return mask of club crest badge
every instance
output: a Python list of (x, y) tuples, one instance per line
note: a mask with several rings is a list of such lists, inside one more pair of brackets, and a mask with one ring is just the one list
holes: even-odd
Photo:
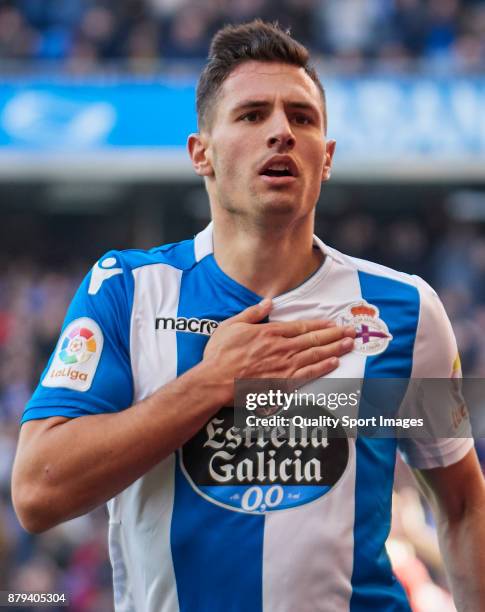
[(339, 317), (337, 321), (339, 325), (352, 326), (357, 330), (354, 346), (354, 350), (369, 356), (377, 355), (385, 351), (393, 338), (386, 324), (379, 316), (379, 308), (364, 301), (360, 301), (349, 305)]

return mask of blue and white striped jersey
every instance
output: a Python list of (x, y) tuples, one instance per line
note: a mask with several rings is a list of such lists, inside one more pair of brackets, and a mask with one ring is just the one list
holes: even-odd
[[(263, 441), (246, 440), (234, 426), (230, 409), (218, 412), (194, 438), (108, 502), (110, 555), (113, 567), (116, 612), (326, 612), (409, 611), (405, 593), (393, 575), (385, 549), (389, 529), (394, 468), (398, 442), (394, 439), (357, 438), (315, 449), (282, 442), (277, 436)], [(25, 411), (23, 421), (58, 415), (70, 417), (121, 411), (147, 397), (200, 361), (206, 343), (218, 323), (262, 299), (230, 278), (218, 266), (213, 256), (211, 225), (191, 240), (146, 251), (110, 252), (97, 262), (79, 289), (67, 313), (60, 340)], [(274, 299), (270, 320), (329, 318), (354, 323), (359, 331), (354, 350), (343, 358), (334, 376), (349, 378), (451, 377), (457, 350), (453, 332), (438, 297), (423, 280), (343, 255), (315, 238), (313, 243), (327, 255), (320, 269), (302, 285)], [(399, 445), (408, 463), (424, 469), (458, 462), (471, 448), (471, 439), (438, 439), (435, 444), (401, 439)], [(304, 474), (310, 452), (313, 460), (325, 459), (326, 481), (317, 485), (269, 484), (257, 473), (283, 457)]]

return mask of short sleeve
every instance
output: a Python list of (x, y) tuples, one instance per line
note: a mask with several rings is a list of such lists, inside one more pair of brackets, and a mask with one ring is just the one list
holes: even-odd
[[(429, 434), (420, 438), (400, 438), (399, 448), (404, 459), (410, 466), (419, 469), (429, 469), (437, 467), (445, 467), (461, 460), (473, 446), (473, 442), (467, 410), (460, 389), (461, 369), (456, 340), (449, 320), (442, 303), (434, 290), (421, 278), (415, 276), (420, 298), (420, 313), (413, 354), (413, 367), (411, 376), (412, 380), (407, 395), (403, 402), (408, 404), (403, 409), (407, 416), (423, 416)], [(440, 437), (439, 433), (445, 430), (451, 433), (446, 437)], [(442, 382), (435, 379), (444, 379)]]
[(75, 417), (92, 414), (117, 412), (131, 405), (133, 400), (133, 385), (130, 355), (130, 325), (133, 296), (133, 275), (120, 252), (112, 251), (103, 256), (93, 267), (80, 286), (73, 299), (67, 312), (56, 348), (51, 356), (38, 385), (23, 414), (22, 421), (56, 416)]

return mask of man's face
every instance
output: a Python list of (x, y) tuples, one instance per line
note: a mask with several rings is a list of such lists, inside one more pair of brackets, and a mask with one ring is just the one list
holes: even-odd
[(207, 186), (213, 207), (220, 207), (236, 214), (262, 220), (268, 216), (283, 215), (294, 220), (311, 214), (319, 197), (322, 181), (328, 179), (335, 143), (325, 139), (322, 99), (317, 86), (302, 68), (282, 63), (248, 61), (238, 66), (227, 78), (223, 84), (214, 109), (210, 126), (197, 137), (189, 138), (189, 148), (196, 171), (207, 179)]

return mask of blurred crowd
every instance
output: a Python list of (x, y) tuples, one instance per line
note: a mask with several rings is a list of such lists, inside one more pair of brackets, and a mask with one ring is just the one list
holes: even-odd
[[(62, 591), (70, 593), (72, 612), (95, 612), (111, 610), (111, 576), (106, 543), (106, 517), (104, 508), (56, 528), (41, 536), (29, 536), (20, 527), (12, 511), (9, 492), (10, 474), (21, 412), (56, 342), (66, 307), (83, 275), (93, 262), (79, 261), (62, 271), (44, 268), (32, 254), (0, 266), (0, 589)], [(485, 377), (485, 348), (481, 340), (485, 335), (485, 236), (481, 223), (460, 222), (447, 216), (443, 210), (436, 207), (417, 216), (392, 213), (392, 217), (352, 211), (318, 218), (317, 232), (334, 246), (347, 253), (380, 262), (401, 270), (418, 273), (438, 289), (452, 320), (460, 348), (465, 376)], [(413, 598), (413, 612), (453, 612), (454, 607), (445, 589), (444, 573), (430, 514), (424, 510), (407, 469), (400, 462), (397, 478), (395, 514), (389, 550), (395, 570)]]
[[(68, 304), (78, 283), (75, 271), (72, 276), (39, 270), (33, 260), (29, 266), (26, 262), (11, 262), (11, 267), (5, 267), (0, 275), (0, 589), (19, 592), (37, 591), (46, 593), (59, 592), (69, 593), (71, 604), (69, 608), (75, 612), (107, 612), (112, 609), (111, 568), (108, 560), (105, 509), (101, 508), (87, 516), (65, 524), (40, 537), (29, 535), (19, 525), (13, 513), (10, 497), (10, 475), (22, 406), (31, 394), (35, 377), (44, 366), (53, 346)], [(66, 608), (51, 606), (51, 610), (66, 610)]]
[(248, 21), (256, 17), (278, 21), (283, 27), (290, 27), (293, 35), (308, 46), (319, 61), (333, 60), (341, 71), (380, 68), (405, 71), (411, 69), (437, 72), (480, 73), (485, 65), (485, 0), (120, 0), (0, 0), (0, 61), (4, 67), (12, 60), (56, 60), (67, 70), (75, 73), (95, 71), (99, 68), (118, 67), (136, 72), (156, 72), (174, 61), (199, 62), (206, 57), (211, 36), (222, 24)]

